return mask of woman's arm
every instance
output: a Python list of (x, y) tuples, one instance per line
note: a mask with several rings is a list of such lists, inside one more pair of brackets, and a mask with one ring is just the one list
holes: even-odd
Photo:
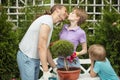
[(87, 53), (87, 43), (85, 42), (83, 43), (81, 43), (82, 49), (80, 52), (77, 52), (77, 55), (82, 55), (86, 53)]

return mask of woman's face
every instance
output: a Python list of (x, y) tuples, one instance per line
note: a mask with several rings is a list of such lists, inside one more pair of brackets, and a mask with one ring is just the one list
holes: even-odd
[(76, 14), (76, 10), (73, 10), (68, 16), (68, 20), (73, 21), (78, 21), (80, 17), (79, 18)]

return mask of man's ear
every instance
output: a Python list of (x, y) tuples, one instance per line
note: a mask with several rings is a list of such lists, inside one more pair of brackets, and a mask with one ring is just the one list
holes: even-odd
[(57, 8), (56, 11), (58, 14), (60, 11), (60, 9)]

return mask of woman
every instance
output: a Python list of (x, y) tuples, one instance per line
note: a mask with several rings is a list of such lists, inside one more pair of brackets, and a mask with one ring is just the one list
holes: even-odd
[[(63, 27), (62, 31), (60, 32), (60, 36), (59, 34), (61, 40), (67, 40), (74, 44), (74, 52), (76, 53), (70, 54), (72, 55), (67, 58), (68, 59), (68, 63), (70, 67), (80, 67), (80, 63), (78, 57), (76, 56), (81, 55), (82, 55), (86, 53), (87, 52), (87, 48), (86, 35), (85, 31), (82, 29), (81, 29), (79, 25), (80, 25), (87, 19), (87, 15), (85, 11), (81, 9), (77, 8), (74, 8), (72, 12), (69, 14), (68, 19), (70, 22), (70, 24), (65, 24)], [(64, 62), (62, 57), (59, 57), (57, 61), (58, 64), (58, 68), (64, 67)], [(81, 44), (82, 48), (82, 50), (78, 52), (76, 52), (76, 49), (79, 44)], [(75, 64), (74, 62), (75, 59)]]

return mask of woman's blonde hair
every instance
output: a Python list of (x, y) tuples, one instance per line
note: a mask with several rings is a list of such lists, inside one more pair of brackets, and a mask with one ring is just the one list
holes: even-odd
[(74, 7), (76, 8), (72, 9), (76, 11), (76, 14), (79, 18), (80, 16), (80, 18), (77, 24), (79, 25), (80, 24), (84, 23), (86, 20), (88, 16), (86, 11), (81, 8)]
[(91, 57), (97, 60), (101, 61), (105, 60), (106, 54), (105, 48), (101, 45), (99, 44), (93, 44), (95, 45), (91, 45), (88, 50), (88, 52), (90, 56)]

